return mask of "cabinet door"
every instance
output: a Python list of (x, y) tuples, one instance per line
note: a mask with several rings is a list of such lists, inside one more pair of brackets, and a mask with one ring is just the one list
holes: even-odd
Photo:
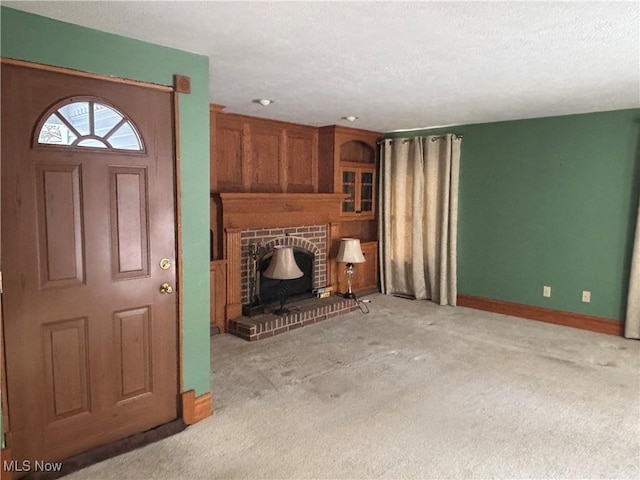
[(357, 172), (354, 170), (341, 169), (342, 181), (342, 192), (349, 196), (343, 201), (342, 208), (342, 212), (346, 214), (356, 214), (357, 188), (356, 182), (358, 179)]
[(375, 215), (375, 167), (371, 166), (361, 167), (353, 167), (349, 166), (341, 169), (342, 187), (342, 192), (348, 195), (342, 206), (342, 216), (357, 219), (373, 219)]
[(358, 290), (370, 291), (378, 288), (378, 269), (377, 246), (377, 242), (372, 242), (361, 243), (363, 254), (366, 260), (365, 263), (359, 265), (361, 276), (359, 279)]
[(210, 316), (210, 325), (218, 328), (221, 334), (226, 331), (226, 320), (225, 316), (226, 308), (226, 260), (219, 260), (210, 262), (210, 297), (211, 301)]
[(251, 125), (248, 131), (249, 158), (248, 167), (250, 174), (250, 190), (257, 192), (283, 192), (284, 154), (282, 139), (283, 139), (282, 129), (267, 127), (262, 127)]
[(286, 134), (286, 160), (287, 170), (286, 181), (287, 192), (294, 193), (312, 193), (318, 191), (317, 141), (317, 134), (312, 130), (290, 130), (285, 130)]
[(374, 211), (374, 170), (360, 170), (360, 206), (359, 211), (364, 214), (372, 214)]
[(216, 181), (219, 192), (234, 192), (243, 191), (246, 180), (243, 175), (244, 170), (243, 163), (243, 158), (245, 154), (244, 147), (244, 139), (243, 126), (240, 121), (225, 116), (221, 116), (217, 120), (217, 126), (216, 137), (217, 143), (214, 156), (216, 160), (215, 170), (217, 176)]

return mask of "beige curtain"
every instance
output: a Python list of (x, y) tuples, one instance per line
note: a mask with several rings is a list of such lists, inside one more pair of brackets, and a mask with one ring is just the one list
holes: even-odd
[(629, 287), (627, 310), (625, 326), (625, 337), (630, 338), (640, 339), (640, 206), (639, 204), (638, 217), (636, 225), (636, 233), (634, 247), (632, 255), (632, 260)]
[(380, 214), (379, 219), (380, 261), (381, 284), (383, 293), (408, 295), (420, 299), (429, 299), (441, 305), (456, 305), (457, 289), (456, 257), (457, 235), (458, 186), (461, 137), (454, 135), (447, 135), (406, 139), (386, 139), (381, 146), (380, 192), (379, 199)]

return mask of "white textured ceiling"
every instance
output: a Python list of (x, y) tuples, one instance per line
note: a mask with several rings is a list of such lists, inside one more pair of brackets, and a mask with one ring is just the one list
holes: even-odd
[[(60, 2), (2, 1), (4, 5), (64, 21), (210, 56), (210, 102), (227, 106), (227, 111), (317, 126), (341, 123), (378, 131), (485, 122), (640, 107), (640, 2), (179, 2)], [(276, 103), (264, 108), (250, 101), (257, 98), (273, 98)], [(356, 115), (361, 119), (353, 125), (339, 119), (346, 115)]]

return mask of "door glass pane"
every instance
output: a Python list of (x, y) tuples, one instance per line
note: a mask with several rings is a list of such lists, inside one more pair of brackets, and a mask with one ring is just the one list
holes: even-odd
[(140, 142), (138, 137), (129, 123), (127, 122), (117, 129), (113, 134), (108, 137), (109, 142), (114, 148), (128, 150), (141, 150)]
[(73, 102), (58, 109), (58, 113), (64, 117), (78, 132), (82, 136), (91, 134), (89, 122), (89, 102)]
[(47, 144), (69, 145), (75, 141), (77, 137), (63, 122), (55, 113), (50, 115), (43, 125), (39, 133), (38, 143)]
[(94, 103), (93, 107), (94, 109), (95, 135), (100, 136), (104, 136), (108, 134), (123, 118), (120, 114), (113, 109), (105, 105), (98, 103)]
[(343, 174), (343, 183), (355, 183), (355, 180), (356, 176), (354, 171), (344, 171)]
[(342, 176), (343, 180), (342, 191), (343, 193), (348, 194), (348, 198), (343, 202), (342, 211), (345, 212), (355, 212), (355, 194), (356, 184), (355, 186), (356, 175), (354, 171), (343, 171)]
[(79, 142), (78, 141), (78, 146), (85, 147), (87, 147), (108, 148), (108, 146), (103, 142), (99, 140), (95, 139), (84, 139)]
[(372, 186), (370, 185), (362, 185), (361, 192), (361, 198), (363, 202), (366, 201), (371, 201), (373, 197), (373, 193)]
[(345, 212), (354, 212), (355, 210), (355, 202), (351, 201), (344, 201), (343, 204), (342, 211)]
[(366, 212), (371, 212), (373, 209), (373, 172), (361, 172), (361, 211)]

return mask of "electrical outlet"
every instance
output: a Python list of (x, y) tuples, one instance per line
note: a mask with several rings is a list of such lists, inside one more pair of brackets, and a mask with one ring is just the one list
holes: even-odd
[(543, 289), (543, 296), (548, 298), (551, 297), (551, 287), (549, 286), (544, 286)]
[(583, 291), (582, 294), (582, 302), (586, 303), (590, 303), (591, 296), (591, 292), (589, 291)]

